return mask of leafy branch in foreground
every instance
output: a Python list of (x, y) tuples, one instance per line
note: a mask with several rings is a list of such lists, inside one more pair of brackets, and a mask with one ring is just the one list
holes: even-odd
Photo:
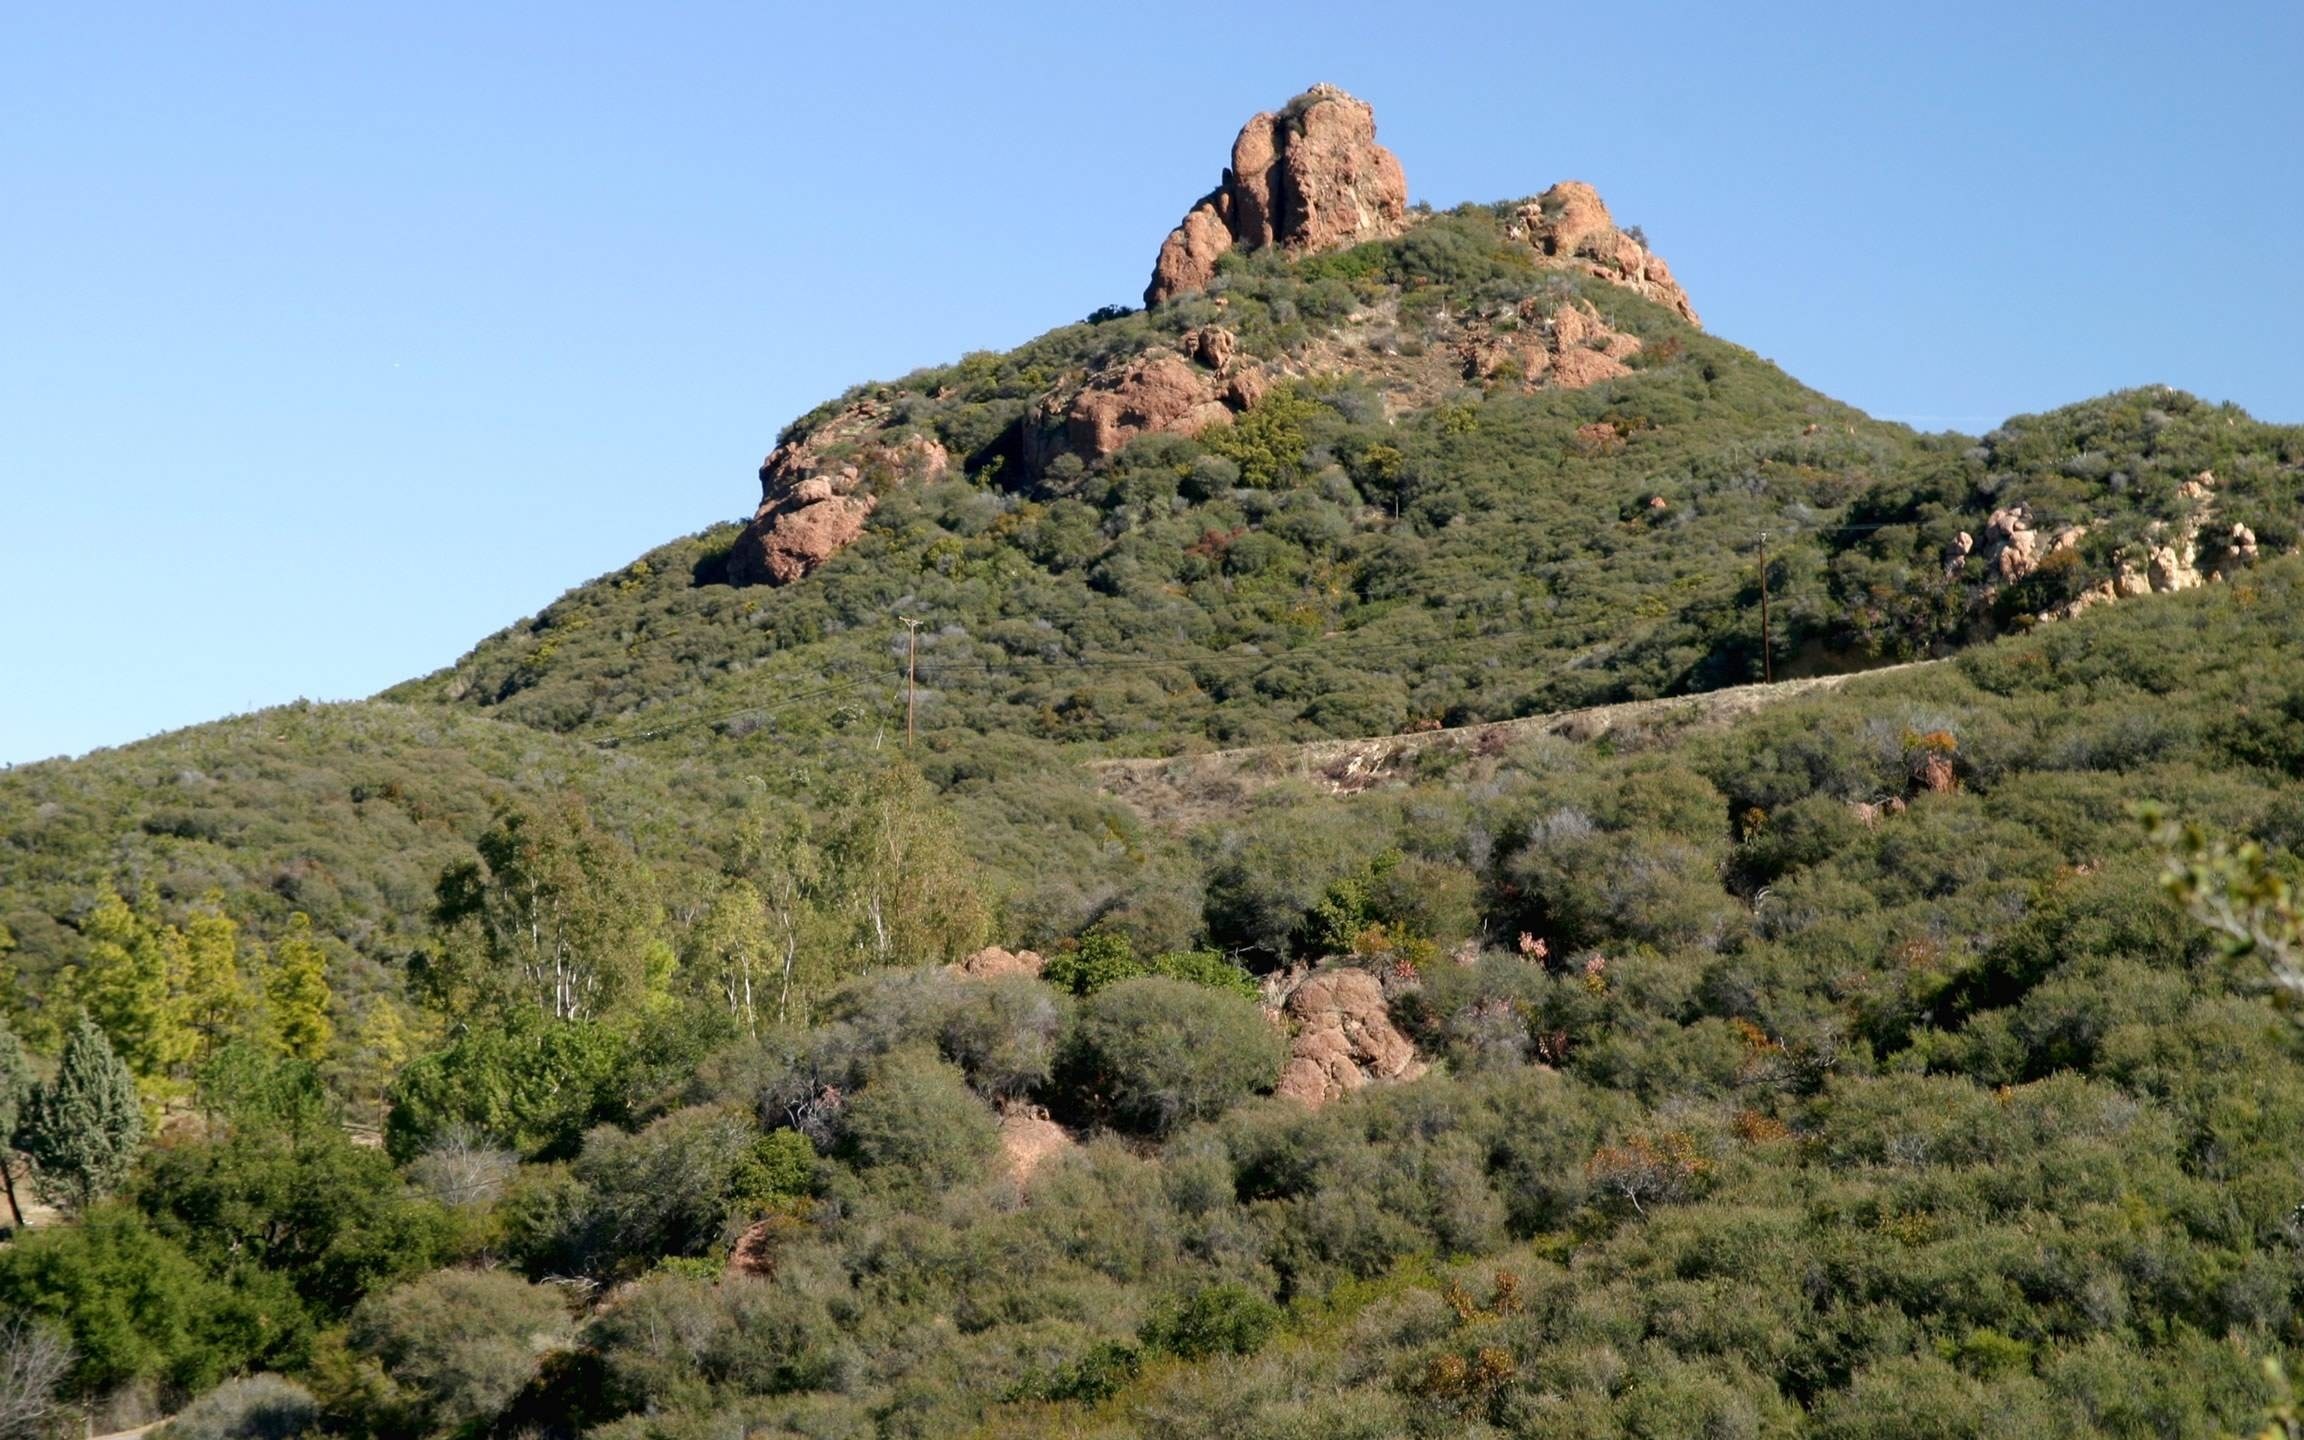
[(2231, 956), (2261, 958), (2284, 997), (2304, 1000), (2304, 914), (2294, 882), (2278, 868), (2266, 847), (2252, 840), (2235, 844), (2195, 823), (2174, 820), (2161, 806), (2146, 801), (2133, 809), (2166, 859), (2161, 885), (2201, 923), (2218, 935)]

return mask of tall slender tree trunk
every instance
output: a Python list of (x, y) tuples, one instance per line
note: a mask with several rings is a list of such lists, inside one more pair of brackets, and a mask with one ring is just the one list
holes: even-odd
[(4, 1190), (15, 1230), (25, 1229), (26, 1221), (17, 1196), (12, 1168), (5, 1153), (4, 1148), (0, 1148), (0, 1190)]

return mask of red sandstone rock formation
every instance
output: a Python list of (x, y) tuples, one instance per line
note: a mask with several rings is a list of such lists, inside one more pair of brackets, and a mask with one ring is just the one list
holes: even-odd
[(1364, 970), (1341, 968), (1315, 972), (1298, 983), (1283, 1002), (1283, 1012), (1294, 1028), (1290, 1056), (1274, 1092), (1314, 1107), (1373, 1082), (1416, 1078), (1426, 1070), (1409, 1039), (1390, 1022), (1380, 980)]
[(1589, 273), (1670, 308), (1692, 324), (1701, 324), (1690, 300), (1661, 257), (1648, 250), (1638, 235), (1618, 228), (1603, 201), (1589, 183), (1571, 180), (1558, 183), (1520, 211), (1526, 235), (1546, 257), (1577, 263)]
[(1068, 452), (1090, 463), (1110, 457), (1139, 435), (1158, 432), (1194, 436), (1215, 425), (1225, 424), (1261, 399), (1270, 384), (1264, 373), (1239, 351), (1236, 336), (1218, 327), (1205, 327), (1182, 335), (1177, 349), (1145, 353), (1089, 377), (1075, 388), (1054, 391), (1035, 404), (1025, 435), (1025, 460), (1032, 473), (1044, 473), (1057, 457)]
[(808, 574), (861, 535), (877, 503), (877, 491), (896, 485), (934, 481), (948, 472), (951, 459), (941, 444), (925, 435), (892, 429), (892, 417), (884, 403), (861, 400), (804, 434), (792, 436), (774, 450), (760, 467), (763, 501), (727, 558), (731, 584), (787, 584)]
[(1372, 108), (1333, 86), (1316, 85), (1277, 114), (1257, 114), (1239, 133), (1220, 186), (1198, 203), (1163, 243), (1146, 296), (1147, 306), (1206, 287), (1224, 252), (1275, 245), (1308, 254), (1399, 234), (1407, 222), (1405, 177), (1397, 157), (1376, 142)]

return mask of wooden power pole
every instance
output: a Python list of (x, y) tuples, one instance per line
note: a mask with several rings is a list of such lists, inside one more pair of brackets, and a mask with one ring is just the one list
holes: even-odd
[(907, 750), (913, 748), (916, 732), (916, 713), (917, 633), (922, 620), (910, 617), (898, 617), (908, 628), (907, 665), (907, 736), (906, 740)]
[(1773, 683), (1769, 609), (1768, 568), (1766, 547), (1767, 533), (1764, 529), (1759, 535), (1759, 569), (1761, 634), (1764, 683)]

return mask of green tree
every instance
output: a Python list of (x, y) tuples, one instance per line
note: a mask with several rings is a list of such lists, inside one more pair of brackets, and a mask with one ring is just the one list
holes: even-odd
[(328, 980), (326, 952), (314, 936), (310, 917), (300, 911), (291, 916), (287, 932), (273, 944), (265, 991), (270, 1026), (281, 1047), (289, 1056), (316, 1063), (325, 1056), (334, 1037), (333, 994)]
[(619, 1086), (624, 1077), (628, 1048), (622, 1036), (593, 1021), (555, 1023), (538, 1010), (524, 1008), (466, 1031), (447, 1047), (419, 1057), (401, 1070), (387, 1093), (391, 1104), (385, 1127), (386, 1143), (396, 1161), (410, 1160), (433, 1138), (457, 1126), (531, 1153), (569, 1153), (590, 1125), (623, 1117)]
[(190, 1032), (191, 1058), (203, 1062), (231, 1039), (247, 1031), (254, 1016), (255, 998), (243, 969), (239, 925), (224, 911), (221, 893), (212, 891), (205, 896), (182, 930), (181, 1013)]
[(148, 914), (152, 901), (135, 908), (116, 893), (107, 893), (81, 925), (88, 954), (75, 979), (74, 994), (84, 1009), (117, 1045), (120, 1054), (137, 1075), (158, 1079), (172, 1075), (194, 1052), (195, 1036), (188, 1025), (182, 991), (188, 963), (184, 935)]
[(95, 1023), (83, 1016), (68, 1039), (54, 1080), (34, 1090), (19, 1127), (19, 1145), (33, 1161), (42, 1194), (64, 1208), (84, 1213), (94, 1201), (116, 1189), (130, 1171), (145, 1129), (134, 1077)]
[(26, 1224), (15, 1185), (17, 1170), (15, 1147), (18, 1128), (34, 1089), (34, 1082), (22, 1044), (11, 1030), (0, 1023), (0, 1191), (4, 1191), (14, 1226), (20, 1229)]
[(448, 1242), (449, 1219), (441, 1208), (416, 1197), (400, 1182), (386, 1153), (356, 1144), (341, 1126), (336, 1107), (309, 1062), (273, 1056), (245, 1042), (228, 1047), (202, 1073), (202, 1099), (212, 1118), (205, 1138), (159, 1148), (139, 1180), (135, 1198), (158, 1229), (218, 1272), (246, 1262), (287, 1278), (303, 1300), (324, 1317), (340, 1316), (371, 1288), (437, 1264)]
[(837, 894), (823, 848), (806, 824), (792, 818), (758, 815), (744, 830), (733, 869), (748, 883), (775, 973), (776, 1017), (779, 1024), (805, 1018), (813, 1002), (838, 981), (842, 973)]
[(76, 1395), (92, 1398), (135, 1380), (154, 1380), (181, 1393), (201, 1391), (247, 1365), (294, 1349), (310, 1334), (300, 1307), (283, 1286), (258, 1272), (242, 1271), (231, 1285), (211, 1277), (190, 1257), (151, 1228), (132, 1208), (116, 1203), (97, 1205), (75, 1225), (36, 1231), (0, 1251), (0, 1314), (50, 1322), (69, 1336), (76, 1359), (66, 1388)]
[(647, 873), (622, 843), (596, 828), (581, 800), (571, 795), (552, 805), (536, 808), (506, 807), (477, 842), (479, 859), (449, 869), (437, 884), (435, 917), (446, 933), (439, 952), (427, 958), (422, 978), (434, 1002), (452, 1013), (526, 1004), (559, 1021), (578, 1021), (605, 1014), (643, 990), (658, 916)]
[(955, 819), (922, 777), (907, 765), (888, 765), (870, 777), (833, 831), (826, 858), (837, 896), (852, 927), (852, 950), (865, 965), (948, 963), (983, 945), (991, 921), (982, 879), (967, 858)]
[[(762, 894), (748, 879), (728, 878), (714, 896), (692, 935), (692, 945), (709, 968), (718, 997), (746, 1035), (758, 1034), (758, 1013), (773, 985), (788, 994), (790, 962), (778, 967), (778, 939)], [(779, 1000), (779, 1019), (784, 1006)]]

